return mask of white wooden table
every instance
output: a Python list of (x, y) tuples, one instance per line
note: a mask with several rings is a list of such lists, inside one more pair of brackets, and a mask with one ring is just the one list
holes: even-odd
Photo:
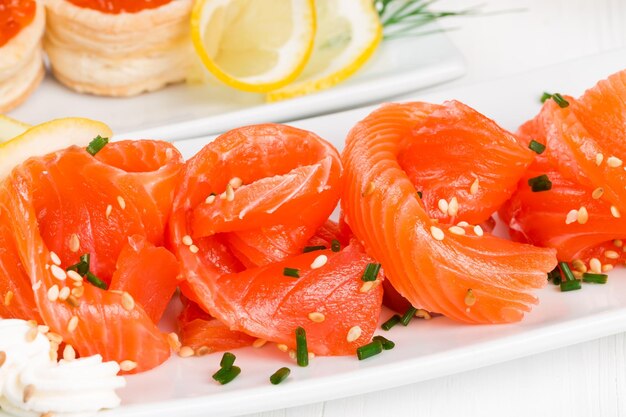
[[(248, 417), (282, 417), (421, 416), (525, 416), (626, 416), (626, 334), (620, 334), (563, 349), (532, 356), (490, 367), (390, 390), (305, 406), (252, 415)], [(616, 48), (626, 47), (626, 0), (487, 0), (486, 10), (525, 9), (514, 13), (480, 17), (458, 18), (445, 25), (458, 28), (448, 34), (467, 58), (468, 69), (467, 76), (439, 88), (497, 78)], [(482, 0), (443, 0), (436, 4), (437, 8), (454, 10), (486, 1)]]

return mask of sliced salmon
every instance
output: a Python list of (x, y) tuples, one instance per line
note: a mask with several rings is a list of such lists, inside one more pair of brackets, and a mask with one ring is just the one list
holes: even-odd
[[(419, 191), (406, 171), (407, 161), (402, 165), (404, 151), (418, 149), (424, 133), (431, 147), (429, 161), (424, 162), (426, 167), (435, 166), (431, 158), (439, 158), (441, 166), (471, 161), (472, 172), (486, 189), (479, 195), (482, 200), (465, 199), (468, 194), (459, 195), (459, 213), (464, 204), (477, 207), (482, 204), (496, 208), (507, 196), (499, 191), (517, 183), (520, 173), (532, 159), (515, 139), (493, 127), (493, 122), (457, 102), (448, 102), (441, 106), (421, 103), (391, 104), (376, 110), (352, 129), (347, 138), (343, 158), (345, 172), (342, 205), (346, 221), (371, 254), (382, 263), (386, 276), (400, 294), (416, 307), (443, 314), (458, 321), (473, 323), (497, 323), (517, 321), (538, 301), (532, 291), (546, 285), (546, 273), (556, 266), (555, 251), (500, 239), (472, 226), (447, 226), (430, 217), (417, 193), (427, 194), (430, 188), (418, 182)], [(452, 190), (460, 183), (465, 190), (471, 188), (470, 173), (464, 173), (456, 183), (446, 171), (438, 171), (450, 184)], [(437, 140), (431, 129), (437, 132), (448, 132)], [(416, 159), (411, 169), (416, 172), (421, 168)], [(448, 192), (445, 186), (440, 187), (437, 192)], [(505, 186), (501, 187), (498, 182), (500, 177)], [(479, 129), (475, 135), (471, 133), (473, 128)], [(451, 124), (450, 128), (435, 126)], [(430, 126), (424, 132), (421, 126)]]

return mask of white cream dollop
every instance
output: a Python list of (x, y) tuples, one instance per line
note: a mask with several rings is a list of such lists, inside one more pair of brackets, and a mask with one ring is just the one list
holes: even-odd
[[(102, 357), (98, 355), (67, 361), (54, 362), (49, 358), (50, 343), (45, 336), (38, 334), (34, 341), (28, 343), (26, 334), (31, 327), (28, 323), (18, 320), (0, 320), (0, 352), (6, 347), (6, 362), (0, 369), (0, 409), (11, 414), (21, 417), (38, 417), (46, 413), (52, 413), (55, 417), (91, 415), (100, 410), (118, 407), (121, 401), (114, 390), (124, 387), (126, 383), (125, 378), (117, 375), (121, 369), (116, 362), (103, 362)], [(5, 323), (10, 321), (22, 323)]]

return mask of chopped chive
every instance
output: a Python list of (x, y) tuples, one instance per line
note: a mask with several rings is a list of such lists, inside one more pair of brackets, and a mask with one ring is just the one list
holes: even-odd
[(331, 250), (334, 252), (338, 252), (341, 250), (341, 246), (340, 242), (336, 239), (333, 239), (331, 242)]
[(565, 281), (560, 282), (560, 287), (562, 292), (577, 290), (581, 289), (581, 285), (580, 281), (575, 278), (569, 266), (566, 262), (559, 262), (559, 267), (561, 271), (565, 277)]
[(236, 357), (235, 355), (229, 352), (225, 352), (220, 362), (220, 367), (223, 368), (231, 368), (234, 364)]
[(389, 340), (382, 336), (374, 336), (373, 339), (375, 341), (380, 341), (383, 349), (386, 350), (390, 350), (394, 348), (395, 347), (395, 343), (394, 342)]
[(401, 322), (402, 318), (399, 314), (395, 314), (381, 325), (382, 330), (388, 331), (393, 327), (399, 323)]
[(375, 263), (368, 263), (363, 274), (361, 279), (366, 282), (369, 281), (375, 281), (377, 278), (379, 271), (381, 267), (381, 264)]
[(91, 254), (88, 253), (81, 255), (79, 259), (79, 262), (70, 266), (66, 269), (67, 271), (72, 270), (78, 273), (79, 275), (84, 276), (89, 272), (90, 266), (90, 255)]
[(94, 156), (109, 142), (109, 138), (104, 138), (99, 135), (97, 137), (92, 140), (86, 148), (87, 152)]
[(556, 93), (551, 96), (551, 97), (557, 104), (560, 108), (565, 108), (569, 106), (569, 102), (565, 99), (563, 98), (561, 94), (557, 93)]
[(279, 369), (269, 377), (271, 384), (276, 385), (277, 385), (284, 381), (290, 374), (290, 369), (286, 367), (283, 367)]
[(103, 281), (91, 272), (86, 272), (85, 277), (89, 283), (90, 282), (93, 285), (97, 287), (105, 290), (108, 289), (108, 285)]
[(407, 326), (414, 316), (417, 311), (417, 309), (413, 307), (410, 307), (403, 315), (401, 319), (401, 322), (403, 326)]
[(366, 345), (357, 348), (357, 356), (359, 360), (363, 360), (381, 353), (383, 349), (382, 343), (378, 340), (374, 340), (374, 341)]
[(550, 190), (552, 186), (552, 183), (549, 179), (547, 175), (544, 174), (539, 176), (528, 179), (528, 184), (531, 188), (533, 192), (538, 192)]
[(232, 366), (229, 368), (222, 368), (212, 375), (213, 379), (222, 385), (224, 385), (230, 382), (236, 378), (241, 372), (240, 368), (236, 366)]
[(284, 268), (283, 275), (286, 276), (297, 278), (300, 278), (299, 271), (297, 268), (286, 268), (288, 267)]
[(559, 262), (559, 267), (564, 276), (566, 281), (571, 281), (576, 280), (576, 279), (571, 271), (567, 262)]
[(587, 273), (583, 273), (582, 280), (583, 282), (590, 283), (606, 284), (608, 277), (609, 276), (605, 274)]
[(533, 139), (534, 140), (531, 140), (528, 147), (533, 151), (538, 154), (542, 154), (545, 151), (546, 147), (545, 145), (539, 142), (538, 142)]
[(555, 267), (555, 269), (548, 273), (548, 280), (552, 281), (554, 285), (560, 285), (562, 281), (562, 278), (561, 273), (558, 267)]
[(320, 250), (325, 250), (326, 248), (326, 246), (320, 245), (316, 246), (308, 246), (304, 247), (303, 252), (303, 253), (307, 253)]
[(307, 346), (306, 333), (304, 328), (298, 327), (295, 332), (296, 334), (296, 354), (297, 364), (302, 367), (308, 366), (308, 350)]
[(417, 191), (417, 194), (420, 199), (422, 199), (423, 194), (422, 191)]
[(545, 103), (548, 100), (552, 98), (552, 94), (545, 92), (544, 92), (541, 97), (541, 103)]

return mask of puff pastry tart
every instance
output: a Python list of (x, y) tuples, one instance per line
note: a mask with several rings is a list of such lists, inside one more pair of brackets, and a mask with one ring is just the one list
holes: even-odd
[(5, 113), (22, 103), (38, 86), (44, 75), (44, 69), (41, 43), (41, 39), (45, 26), (45, 11), (42, 3), (34, 0), (0, 0), (0, 113)]
[(44, 47), (48, 55), (53, 73), (60, 82), (77, 91), (106, 96), (130, 96), (159, 89), (168, 84), (184, 80), (193, 56), (193, 49), (189, 36), (189, 19), (193, 0), (45, 0), (47, 9), (47, 27), (44, 39)]

